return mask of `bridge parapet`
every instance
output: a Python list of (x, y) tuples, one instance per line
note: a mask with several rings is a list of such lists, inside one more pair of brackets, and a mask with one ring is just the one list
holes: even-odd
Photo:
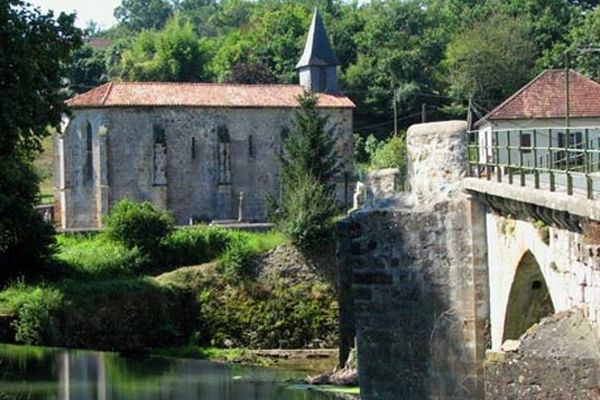
[(545, 189), (551, 192), (563, 192), (569, 195), (579, 195), (591, 199), (600, 196), (600, 126), (589, 127), (554, 127), (494, 130), (490, 128), (469, 132), (469, 140), (468, 151), (470, 176), (498, 182), (539, 189)]

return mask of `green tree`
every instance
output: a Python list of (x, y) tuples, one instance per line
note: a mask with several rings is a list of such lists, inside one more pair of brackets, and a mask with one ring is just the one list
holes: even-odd
[(166, 0), (122, 0), (121, 5), (114, 9), (114, 17), (124, 26), (133, 31), (140, 31), (146, 29), (159, 29), (163, 27), (173, 13), (172, 5)]
[[(249, 23), (243, 30), (238, 30), (229, 33), (216, 53), (212, 68), (215, 74), (219, 80), (226, 80), (236, 65), (243, 63), (250, 65), (260, 64), (268, 67), (267, 75), (275, 75), (279, 83), (288, 83), (297, 82), (298, 78), (295, 67), (303, 48), (306, 31), (309, 25), (310, 11), (307, 7), (292, 3), (284, 3), (270, 7), (261, 7), (254, 10)], [(242, 76), (240, 81), (251, 81), (255, 78), (250, 76)]]
[(318, 182), (324, 185), (330, 184), (331, 179), (340, 167), (335, 150), (335, 141), (333, 132), (326, 129), (328, 116), (322, 114), (317, 107), (318, 97), (310, 92), (306, 92), (298, 98), (300, 106), (294, 114), (292, 124), (292, 128), (284, 142), (284, 155), (282, 159), (282, 168), (281, 175), (285, 186), (288, 180), (292, 185), (295, 180), (305, 174), (311, 176)]
[(333, 132), (326, 130), (328, 117), (321, 114), (317, 107), (318, 97), (311, 93), (307, 92), (298, 98), (300, 106), (294, 113), (292, 129), (283, 142), (284, 153), (281, 159), (280, 173), (282, 186), (282, 197), (277, 205), (278, 209), (274, 219), (280, 230), (290, 237), (293, 243), (302, 248), (308, 249), (316, 247), (327, 235), (331, 234), (332, 220), (336, 210), (333, 188), (331, 181), (338, 168), (337, 158), (335, 153)]
[(456, 36), (448, 46), (445, 63), (447, 67), (448, 73), (446, 77), (450, 85), (450, 92), (453, 97), (467, 100), (471, 95), (475, 101), (488, 110), (514, 92), (531, 78), (536, 59), (537, 49), (530, 36), (530, 28), (524, 19), (501, 16), (495, 16), (483, 23), (477, 23), (464, 32)]
[(69, 90), (75, 93), (81, 93), (108, 81), (108, 74), (106, 62), (106, 51), (92, 48), (90, 45), (86, 45), (74, 51), (73, 56), (73, 61), (68, 68), (66, 78), (68, 80)]
[(0, 25), (3, 39), (0, 43), (0, 122), (2, 129), (0, 136), (0, 267), (0, 280), (23, 274), (31, 274), (38, 270), (51, 252), (52, 230), (33, 209), (38, 194), (37, 177), (33, 171), (32, 161), (42, 149), (41, 142), (48, 133), (48, 126), (58, 128), (66, 108), (61, 93), (61, 88), (64, 66), (70, 62), (72, 49), (81, 45), (81, 33), (74, 25), (75, 16), (61, 13), (56, 19), (51, 11), (45, 14), (20, 0), (2, 0), (0, 4)]
[(448, 32), (441, 28), (444, 24), (439, 15), (423, 6), (422, 2), (413, 0), (403, 1), (374, 2), (364, 10), (364, 28), (355, 34), (357, 50), (356, 59), (345, 71), (342, 83), (357, 104), (356, 119), (360, 121), (386, 120), (391, 122), (393, 115), (392, 99), (395, 91), (401, 89), (403, 95), (398, 107), (399, 114), (406, 117), (402, 120), (407, 123), (417, 120), (417, 115), (421, 105), (421, 94), (435, 94), (441, 89), (438, 67), (448, 40)]
[(205, 75), (204, 67), (205, 61), (205, 50), (189, 22), (183, 22), (176, 17), (167, 24), (164, 30), (159, 32), (151, 31), (144, 31), (139, 34), (131, 48), (123, 53), (121, 60), (121, 75), (124, 80), (159, 81), (201, 81)]
[(600, 54), (596, 52), (591, 52), (579, 51), (579, 49), (592, 48), (600, 48), (600, 9), (596, 9), (585, 16), (585, 19), (582, 24), (574, 28), (570, 34), (568, 43), (564, 43), (555, 47), (552, 51), (554, 58), (548, 62), (547, 66), (560, 67), (564, 67), (564, 61), (565, 51), (569, 50), (570, 62), (571, 67), (591, 77), (597, 81), (600, 80)]
[(160, 243), (173, 229), (173, 217), (167, 212), (158, 210), (151, 204), (147, 202), (140, 203), (127, 199), (122, 199), (112, 208), (111, 213), (107, 216), (105, 221), (106, 227), (105, 233), (112, 239), (121, 243), (130, 248), (136, 247), (146, 254), (153, 255), (160, 255)]

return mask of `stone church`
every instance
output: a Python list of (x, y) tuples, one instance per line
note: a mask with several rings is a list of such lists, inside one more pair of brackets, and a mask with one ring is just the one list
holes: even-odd
[(348, 178), (353, 171), (353, 102), (337, 92), (337, 59), (332, 51), (319, 12), (314, 12), (304, 51), (298, 65), (300, 85), (249, 85), (200, 83), (122, 82), (107, 83), (66, 101), (72, 113), (54, 139), (55, 169), (55, 219), (60, 229), (92, 228), (101, 226), (102, 216), (108, 213), (114, 203), (125, 197), (141, 201), (149, 201), (159, 208), (171, 210), (178, 224), (187, 224), (190, 220), (201, 221), (237, 219), (240, 207), (246, 221), (264, 221), (266, 214), (266, 194), (279, 195), (278, 158), (282, 151), (282, 140), (290, 131), (293, 112), (298, 106), (297, 98), (305, 89), (318, 93), (318, 106), (329, 118), (329, 126), (336, 138), (336, 148), (343, 171), (338, 175), (336, 187), (338, 200), (347, 204), (352, 195), (352, 188)]

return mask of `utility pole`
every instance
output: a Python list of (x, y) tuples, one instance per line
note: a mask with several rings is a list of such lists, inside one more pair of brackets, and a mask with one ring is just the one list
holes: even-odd
[(565, 126), (567, 133), (568, 137), (568, 131), (570, 124), (570, 98), (569, 65), (569, 49), (567, 49), (564, 54), (565, 58), (565, 98)]
[(397, 108), (397, 91), (394, 87), (393, 92), (393, 102), (394, 122), (394, 136), (397, 136), (398, 130)]
[(590, 47), (588, 48), (580, 48), (568, 49), (564, 51), (565, 89), (565, 127), (567, 131), (570, 126), (570, 67), (570, 63), (569, 52), (574, 51), (580, 53), (595, 53), (600, 52), (600, 47)]
[(424, 123), (426, 122), (427, 116), (426, 118), (427, 109), (427, 105), (426, 103), (422, 103), (421, 106), (421, 122)]
[(471, 132), (473, 123), (472, 120), (472, 94), (469, 98), (468, 103), (467, 123), (467, 128), (469, 132), (470, 130)]

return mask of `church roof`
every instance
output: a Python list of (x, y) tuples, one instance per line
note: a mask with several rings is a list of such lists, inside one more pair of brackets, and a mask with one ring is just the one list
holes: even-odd
[[(488, 120), (525, 119), (535, 119), (564, 118), (566, 111), (565, 101), (566, 97), (565, 82), (565, 73), (563, 69), (556, 69), (544, 71), (489, 113), (476, 124), (479, 125)], [(574, 118), (600, 117), (600, 84), (570, 69), (569, 74), (569, 117)]]
[[(290, 108), (298, 106), (298, 97), (305, 91), (301, 85), (254, 85), (198, 83), (144, 82), (116, 82), (104, 84), (67, 100), (66, 105), (72, 108), (140, 107), (165, 106), (198, 107), (255, 108)], [(355, 108), (354, 104), (348, 97), (341, 95), (320, 93), (316, 95), (319, 99), (318, 106), (322, 108)]]
[(341, 64), (334, 54), (332, 50), (318, 9), (315, 9), (306, 42), (303, 54), (300, 60), (296, 66), (296, 68), (300, 68), (308, 66), (335, 66)]

